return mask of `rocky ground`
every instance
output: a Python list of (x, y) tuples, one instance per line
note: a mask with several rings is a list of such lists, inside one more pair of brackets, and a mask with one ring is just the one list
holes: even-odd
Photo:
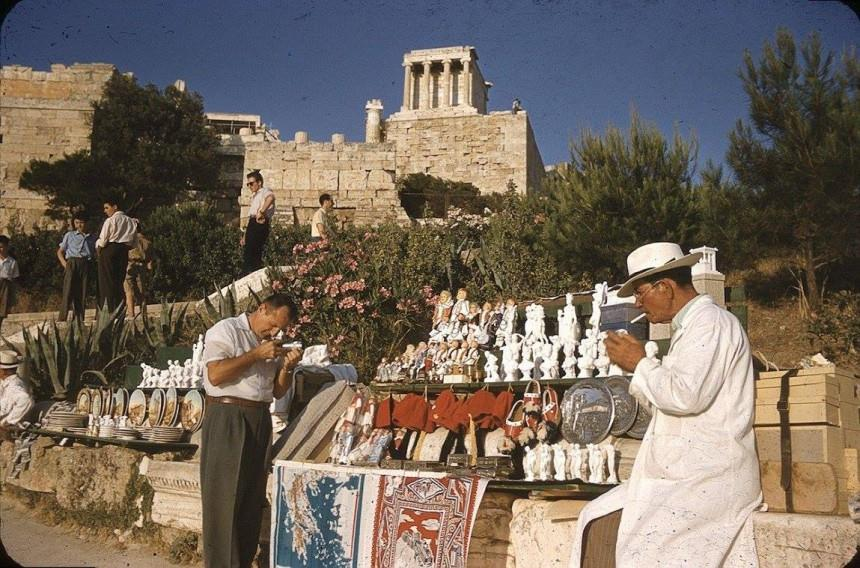
[[(0, 537), (10, 557), (23, 566), (81, 566), (153, 568), (171, 565), (164, 553), (137, 543), (123, 545), (113, 541), (110, 545), (102, 538), (94, 538), (82, 531), (60, 525), (50, 526), (38, 520), (17, 501), (4, 495), (0, 499)], [(202, 566), (202, 562), (184, 565), (195, 567)]]

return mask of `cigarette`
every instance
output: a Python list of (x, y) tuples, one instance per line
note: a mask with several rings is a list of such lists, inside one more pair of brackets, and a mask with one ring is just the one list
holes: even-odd
[(646, 317), (647, 313), (643, 313), (632, 320), (631, 320), (630, 324), (636, 323)]

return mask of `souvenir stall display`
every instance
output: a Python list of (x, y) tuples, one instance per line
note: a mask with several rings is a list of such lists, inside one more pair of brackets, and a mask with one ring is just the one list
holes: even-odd
[[(580, 318), (574, 294), (567, 293), (554, 321), (547, 321), (547, 311), (541, 303), (527, 303), (520, 312), (516, 300), (509, 298), (503, 303), (470, 303), (466, 290), (459, 290), (455, 300), (448, 291), (441, 292), (433, 313), (433, 327), (425, 341), (408, 345), (401, 356), (381, 361), (369, 392), (357, 395), (353, 405), (342, 416), (332, 444), (331, 462), (342, 465), (376, 465), (477, 472), (494, 477), (510, 476), (527, 481), (573, 481), (592, 484), (618, 483), (618, 452), (614, 442), (621, 437), (642, 439), (651, 417), (648, 406), (629, 394), (629, 375), (608, 360), (605, 344), (608, 331), (630, 334), (647, 338), (647, 322), (638, 323), (640, 313), (631, 303), (620, 303), (604, 281), (591, 294), (587, 321)], [(407, 389), (411, 383), (425, 393), (391, 394), (400, 385)], [(426, 388), (439, 383), (452, 387), (429, 397)], [(658, 345), (650, 341), (646, 347), (647, 357), (657, 359)]]
[(188, 442), (191, 435), (201, 427), (205, 410), (205, 397), (201, 394), (202, 382), (202, 359), (203, 344), (201, 335), (192, 350), (192, 357), (181, 364), (170, 360), (168, 369), (162, 370), (143, 365), (143, 380), (131, 394), (126, 388), (84, 387), (78, 393), (73, 410), (50, 411), (39, 425), (43, 431), (68, 434), (72, 437), (84, 437), (107, 441), (142, 441), (159, 444), (180, 444)]

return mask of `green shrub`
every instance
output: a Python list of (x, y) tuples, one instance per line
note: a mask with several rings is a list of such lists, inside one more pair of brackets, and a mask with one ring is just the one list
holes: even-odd
[(65, 231), (38, 229), (29, 234), (11, 234), (11, 254), (17, 261), (21, 275), (18, 281), (20, 289), (30, 292), (41, 293), (54, 291), (61, 292), (63, 279), (63, 270), (56, 257), (56, 253)]
[(282, 266), (291, 264), (293, 262), (292, 251), (295, 245), (301, 243), (306, 243), (310, 241), (310, 225), (276, 224), (272, 226), (264, 251), (263, 259), (265, 266)]
[(818, 346), (825, 356), (839, 364), (856, 365), (860, 364), (860, 293), (847, 291), (839, 291), (826, 298), (817, 316), (808, 323), (808, 330), (811, 336), (817, 340)]
[(241, 259), (240, 232), (238, 228), (224, 223), (223, 219), (210, 207), (198, 204), (188, 204), (176, 207), (162, 207), (155, 210), (142, 225), (143, 232), (151, 238), (155, 266), (152, 276), (151, 297), (156, 298), (181, 299), (198, 299), (206, 295), (213, 285), (225, 285), (238, 276)]

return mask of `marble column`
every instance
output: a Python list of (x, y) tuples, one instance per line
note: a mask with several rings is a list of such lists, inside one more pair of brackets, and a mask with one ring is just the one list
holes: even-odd
[(432, 108), (432, 95), (431, 91), (432, 87), (431, 74), (431, 61), (423, 61), (423, 87), (422, 91), (424, 103), (421, 108), (428, 109)]
[(449, 107), (451, 103), (451, 60), (443, 60), (443, 75), (440, 98), (440, 107)]
[(463, 66), (463, 70), (461, 75), (462, 79), (460, 96), (461, 104), (465, 104), (467, 106), (472, 106), (472, 77), (469, 58), (461, 60)]
[(405, 111), (407, 110), (411, 110), (412, 102), (412, 84), (413, 80), (412, 75), (412, 64), (404, 64), (404, 76), (403, 99), (403, 104), (401, 110)]

